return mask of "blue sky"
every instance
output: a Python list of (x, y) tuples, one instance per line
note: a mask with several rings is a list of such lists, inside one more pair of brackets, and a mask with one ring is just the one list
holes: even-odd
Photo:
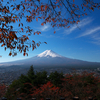
[[(37, 47), (33, 52), (31, 49), (29, 49), (28, 56), (23, 56), (23, 54), (22, 53), (18, 53), (17, 56), (13, 57), (12, 56), (8, 56), (10, 50), (8, 49), (5, 51), (3, 47), (0, 47), (0, 55), (3, 57), (0, 57), (0, 63), (3, 62), (13, 61), (23, 59), (29, 58), (37, 55), (48, 49), (50, 49), (57, 53), (61, 55), (69, 58), (78, 59), (86, 61), (96, 62), (100, 62), (100, 10), (96, 9), (95, 8), (94, 12), (88, 12), (88, 15), (81, 18), (80, 23), (76, 25), (76, 24), (70, 26), (70, 28), (52, 28), (48, 22), (45, 26), (41, 26), (41, 20), (38, 20), (38, 22), (35, 20), (31, 23), (28, 25), (36, 31), (38, 30), (41, 31), (42, 34), (38, 35), (33, 35), (29, 38), (35, 40), (37, 42), (41, 41), (42, 42), (47, 42), (47, 44), (44, 43), (39, 46), (41, 47)], [(25, 25), (27, 25), (26, 21), (24, 24)], [(54, 29), (56, 32), (54, 35)], [(16, 28), (16, 25), (15, 26)]]

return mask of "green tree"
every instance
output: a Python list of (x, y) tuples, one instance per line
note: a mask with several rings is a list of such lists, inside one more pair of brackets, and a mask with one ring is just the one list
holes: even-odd
[(20, 78), (19, 76), (19, 81), (22, 83), (26, 83), (31, 81), (29, 79), (28, 76), (21, 74)]
[(24, 93), (24, 97), (26, 93), (26, 96), (29, 96), (25, 98), (30, 98), (30, 95), (27, 94), (30, 94), (30, 89), (32, 88), (32, 84), (34, 83), (32, 83), (35, 78), (35, 76), (33, 66), (30, 66), (30, 68), (27, 74), (27, 75), (20, 74), (22, 75), (17, 79), (19, 80), (14, 80), (11, 85), (10, 85), (6, 94), (6, 98), (7, 96), (8, 100), (12, 100), (16, 99), (21, 96), (22, 98)]
[(35, 76), (33, 65), (31, 66), (30, 67), (30, 68), (27, 74), (27, 77), (31, 80), (32, 80), (36, 77)]
[(47, 76), (47, 72), (45, 71), (41, 72), (37, 72), (36, 75), (34, 82), (35, 86), (40, 86), (42, 84), (46, 84), (48, 80)]
[(47, 83), (47, 72), (46, 71), (40, 72), (36, 72), (36, 74), (35, 74), (33, 66), (30, 66), (30, 68), (26, 75), (21, 74), (21, 76), (17, 79), (19, 80), (14, 80), (11, 85), (10, 85), (6, 94), (6, 96), (8, 99), (9, 100), (13, 100), (19, 98), (17, 97), (22, 97), (23, 99), (23, 97), (27, 99), (26, 100), (28, 99), (26, 98), (31, 98), (32, 97), (28, 94), (31, 94), (31, 91), (30, 90), (34, 87), (38, 88), (42, 85)]
[(10, 86), (9, 84), (9, 89), (8, 87), (5, 97), (6, 95), (7, 100), (14, 100), (19, 97), (18, 91), (19, 91), (22, 84), (21, 83), (19, 80), (14, 80)]
[(59, 73), (56, 71), (54, 72), (52, 72), (49, 76), (49, 80), (56, 86), (60, 86), (62, 83), (62, 78), (64, 78), (63, 73)]

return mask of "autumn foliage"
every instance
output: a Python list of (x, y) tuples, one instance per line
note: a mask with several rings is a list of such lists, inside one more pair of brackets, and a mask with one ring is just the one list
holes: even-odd
[(80, 75), (78, 74), (79, 75), (75, 74), (73, 75), (67, 74), (63, 80), (65, 81), (62, 83), (63, 88), (61, 88), (60, 93), (60, 95), (66, 97), (66, 100), (69, 98), (70, 99), (75, 96), (76, 96), (82, 99), (83, 100), (89, 99), (87, 98), (90, 97), (96, 98), (95, 97), (99, 99), (100, 95), (99, 96), (100, 88), (100, 77), (96, 77), (94, 76), (95, 74), (93, 73), (89, 73), (85, 72)]
[(4, 96), (6, 92), (7, 88), (6, 85), (2, 84), (0, 84), (0, 98)]
[(59, 87), (55, 87), (49, 80), (47, 83), (43, 85), (39, 88), (38, 88), (32, 92), (31, 96), (37, 98), (39, 100), (45, 100), (47, 98), (52, 98), (50, 99), (54, 100), (58, 97), (59, 93), (58, 95)]
[[(17, 2), (17, 0), (8, 0), (7, 2), (3, 0), (1, 0), (0, 3), (0, 43), (2, 48), (3, 46), (6, 51), (6, 49), (10, 49), (9, 57), (10, 56), (16, 56), (18, 52), (23, 53), (24, 57), (26, 55), (28, 56), (27, 50), (28, 52), (30, 47), (33, 50), (37, 47), (43, 42), (40, 42), (36, 43), (35, 40), (31, 40), (30, 37), (32, 35), (41, 34), (40, 30), (35, 32), (27, 23), (27, 26), (24, 25), (24, 22), (31, 23), (35, 24), (33, 22), (35, 19), (36, 21), (41, 20), (42, 22), (41, 24), (42, 26), (47, 23), (50, 23), (52, 27), (61, 27), (70, 28), (70, 25), (73, 24), (78, 24), (83, 16), (87, 15), (88, 11), (94, 11), (94, 9), (98, 8), (99, 10), (100, 6), (100, 2), (96, 3), (95, 1), (91, 0), (82, 0), (82, 4), (78, 5), (76, 1), (77, 0), (47, 0), (44, 2), (41, 0), (20, 0), (20, 2)], [(53, 32), (56, 33), (56, 31)], [(44, 42), (45, 43), (47, 44), (48, 43)], [(13, 26), (15, 25), (16, 27)]]
[[(96, 76), (96, 74), (94, 73), (82, 72), (84, 73), (78, 74), (74, 73), (68, 74), (67, 73), (64, 77), (57, 79), (57, 77), (62, 75), (61, 73), (55, 72), (50, 75), (47, 77), (46, 73), (42, 72), (38, 72), (35, 74), (32, 67), (31, 67), (27, 75), (21, 75), (18, 80), (13, 81), (11, 85), (9, 87), (7, 91), (5, 96), (6, 96), (8, 100), (13, 100), (18, 98), (22, 98), (22, 100), (28, 100), (32, 98), (37, 98), (37, 100), (45, 100), (47, 98), (51, 98), (51, 100), (59, 100), (60, 97), (64, 97), (65, 99), (66, 100), (72, 100), (72, 98), (77, 96), (78, 97), (82, 100), (87, 100), (89, 96), (97, 99), (99, 100), (100, 98), (100, 76)], [(55, 81), (56, 79), (56, 83), (59, 83), (56, 86)], [(52, 76), (56, 76), (56, 77), (55, 78)], [(60, 80), (61, 82), (61, 83), (59, 82)], [(57, 76), (55, 75), (59, 75)]]

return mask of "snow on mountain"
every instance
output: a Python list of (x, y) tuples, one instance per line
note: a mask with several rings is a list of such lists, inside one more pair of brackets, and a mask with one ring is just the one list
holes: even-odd
[(47, 66), (45, 67), (50, 66), (68, 66), (66, 67), (71, 66), (85, 66), (83, 67), (88, 66), (100, 66), (100, 63), (96, 63), (84, 61), (75, 59), (68, 58), (60, 55), (56, 53), (51, 50), (47, 50), (43, 52), (38, 55), (27, 59), (15, 61), (10, 62), (0, 63), (0, 66), (6, 66), (15, 65), (28, 66), (32, 66), (30, 65), (37, 66), (41, 67), (39, 66), (43, 67), (41, 66)]
[(62, 57), (62, 56), (56, 53), (51, 50), (47, 50), (43, 52), (36, 56), (39, 57)]

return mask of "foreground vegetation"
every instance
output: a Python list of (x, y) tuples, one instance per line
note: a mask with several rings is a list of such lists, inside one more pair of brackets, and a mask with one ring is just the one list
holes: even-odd
[(6, 92), (5, 87), (3, 84), (0, 88), (2, 88), (2, 90), (0, 94), (3, 94), (0, 96), (4, 96), (8, 99), (6, 100), (16, 100), (18, 98), (22, 98), (22, 100), (28, 100), (32, 98), (37, 98), (37, 100), (45, 100), (47, 98), (51, 98), (51, 100), (59, 100), (60, 97), (65, 97), (66, 100), (70, 100), (71, 99), (75, 96), (77, 96), (83, 100), (87, 99), (89, 97), (98, 98), (96, 99), (100, 100), (100, 77), (95, 76), (95, 74), (94, 73), (90, 73), (84, 72), (80, 75), (81, 74), (75, 74), (77, 73), (63, 75), (63, 73), (58, 73), (57, 71), (53, 72), (48, 76), (46, 71), (40, 72), (34, 72), (33, 66), (31, 66), (27, 74), (28, 75), (21, 75), (18, 80), (14, 80), (10, 86), (8, 88)]

